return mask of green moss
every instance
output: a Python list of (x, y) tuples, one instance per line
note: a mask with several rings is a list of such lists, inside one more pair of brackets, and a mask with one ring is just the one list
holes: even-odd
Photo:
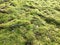
[(60, 1), (58, 0), (0, 0), (0, 45), (60, 45)]

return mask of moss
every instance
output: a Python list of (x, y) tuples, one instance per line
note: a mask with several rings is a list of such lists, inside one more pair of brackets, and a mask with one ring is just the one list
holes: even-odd
[(58, 0), (0, 0), (0, 45), (60, 45), (60, 1)]

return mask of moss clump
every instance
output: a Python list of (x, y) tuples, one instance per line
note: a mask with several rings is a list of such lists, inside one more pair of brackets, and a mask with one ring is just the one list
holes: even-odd
[(58, 0), (0, 0), (0, 45), (60, 45), (60, 1)]

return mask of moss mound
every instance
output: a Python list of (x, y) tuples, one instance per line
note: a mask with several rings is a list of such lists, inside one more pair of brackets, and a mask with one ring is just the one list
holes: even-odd
[(60, 45), (60, 0), (0, 0), (0, 45)]

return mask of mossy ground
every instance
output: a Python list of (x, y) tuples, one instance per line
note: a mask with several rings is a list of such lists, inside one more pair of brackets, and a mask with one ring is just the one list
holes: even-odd
[(0, 0), (0, 45), (60, 45), (60, 0)]

